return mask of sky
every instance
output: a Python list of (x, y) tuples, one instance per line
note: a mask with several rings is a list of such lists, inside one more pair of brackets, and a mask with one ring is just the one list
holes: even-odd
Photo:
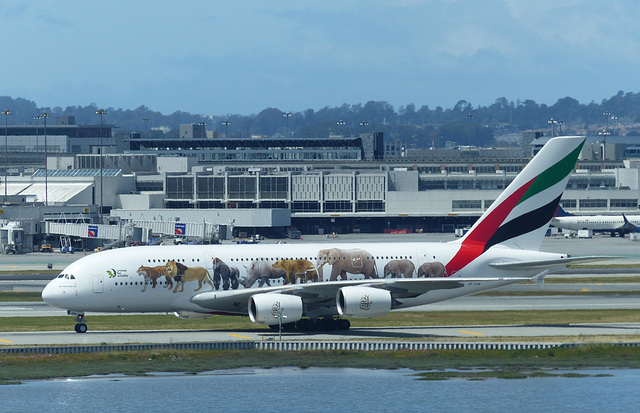
[(0, 1), (0, 14), (3, 57), (0, 67), (0, 95), (31, 100), (41, 107), (97, 105), (104, 108), (133, 109), (143, 105), (166, 114), (182, 111), (209, 116), (232, 114), (251, 115), (269, 107), (292, 112), (385, 100), (397, 109), (406, 105), (450, 108), (463, 99), (475, 107), (488, 105), (503, 97), (515, 102), (529, 99), (550, 105), (569, 95), (581, 103), (598, 102), (615, 95), (619, 91), (639, 93), (640, 43), (640, 3), (636, 0), (342, 0), (308, 1), (300, 0), (130, 1)]

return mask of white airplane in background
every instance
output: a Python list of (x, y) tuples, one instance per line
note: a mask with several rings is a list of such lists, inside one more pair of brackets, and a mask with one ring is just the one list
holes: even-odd
[(577, 262), (594, 261), (605, 257), (573, 257), (560, 253), (539, 252), (539, 248), (584, 142), (584, 137), (560, 137), (551, 139), (463, 237), (449, 243), (383, 243), (174, 246), (146, 246), (103, 251), (80, 259), (70, 265), (44, 288), (42, 295), (45, 302), (76, 316), (76, 332), (87, 332), (84, 316), (86, 311), (114, 313), (171, 312), (182, 318), (203, 318), (215, 315), (234, 315), (249, 316), (253, 322), (277, 327), (280, 323), (303, 330), (320, 329), (349, 329), (349, 321), (340, 317), (369, 317), (385, 315), (391, 311), (440, 301), (531, 279), (542, 282), (549, 269)]
[(618, 234), (621, 238), (628, 233), (639, 232), (638, 226), (640, 226), (640, 215), (632, 215), (626, 216), (625, 214), (617, 215), (576, 215), (568, 213), (558, 205), (558, 210), (555, 217), (552, 220), (550, 224), (558, 228), (572, 230), (576, 231), (581, 230), (591, 230), (595, 232), (610, 232), (611, 236)]

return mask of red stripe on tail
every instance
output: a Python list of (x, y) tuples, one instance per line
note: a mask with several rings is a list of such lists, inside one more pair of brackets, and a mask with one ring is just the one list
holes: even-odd
[(518, 204), (535, 179), (534, 178), (518, 189), (503, 201), (487, 216), (474, 227), (463, 239), (459, 250), (446, 266), (447, 274), (452, 275), (464, 267), (482, 254), (485, 250), (485, 246), (488, 241), (502, 224), (509, 214)]

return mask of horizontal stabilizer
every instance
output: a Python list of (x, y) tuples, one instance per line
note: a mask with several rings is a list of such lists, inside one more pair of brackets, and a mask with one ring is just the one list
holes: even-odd
[(621, 258), (617, 256), (583, 256), (579, 257), (569, 257), (556, 259), (542, 260), (522, 261), (489, 263), (490, 266), (497, 269), (508, 270), (518, 270), (533, 269), (537, 268), (541, 269), (562, 266), (567, 266), (572, 264), (593, 262), (616, 259)]

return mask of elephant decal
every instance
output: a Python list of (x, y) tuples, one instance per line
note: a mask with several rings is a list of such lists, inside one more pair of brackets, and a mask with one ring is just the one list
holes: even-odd
[(384, 277), (397, 278), (412, 278), (415, 270), (415, 266), (411, 260), (405, 259), (399, 260), (393, 260), (388, 262), (384, 267)]
[(421, 265), (418, 270), (417, 277), (423, 277), (432, 278), (445, 277), (447, 276), (445, 266), (440, 262), (432, 262), (426, 263)]
[(332, 248), (319, 251), (316, 265), (318, 273), (319, 279), (323, 280), (323, 266), (327, 264), (331, 266), (331, 270), (330, 281), (336, 281), (339, 275), (343, 281), (347, 279), (347, 273), (352, 274), (363, 274), (366, 279), (371, 278), (378, 278), (374, 257), (369, 253), (361, 249), (351, 249)]

